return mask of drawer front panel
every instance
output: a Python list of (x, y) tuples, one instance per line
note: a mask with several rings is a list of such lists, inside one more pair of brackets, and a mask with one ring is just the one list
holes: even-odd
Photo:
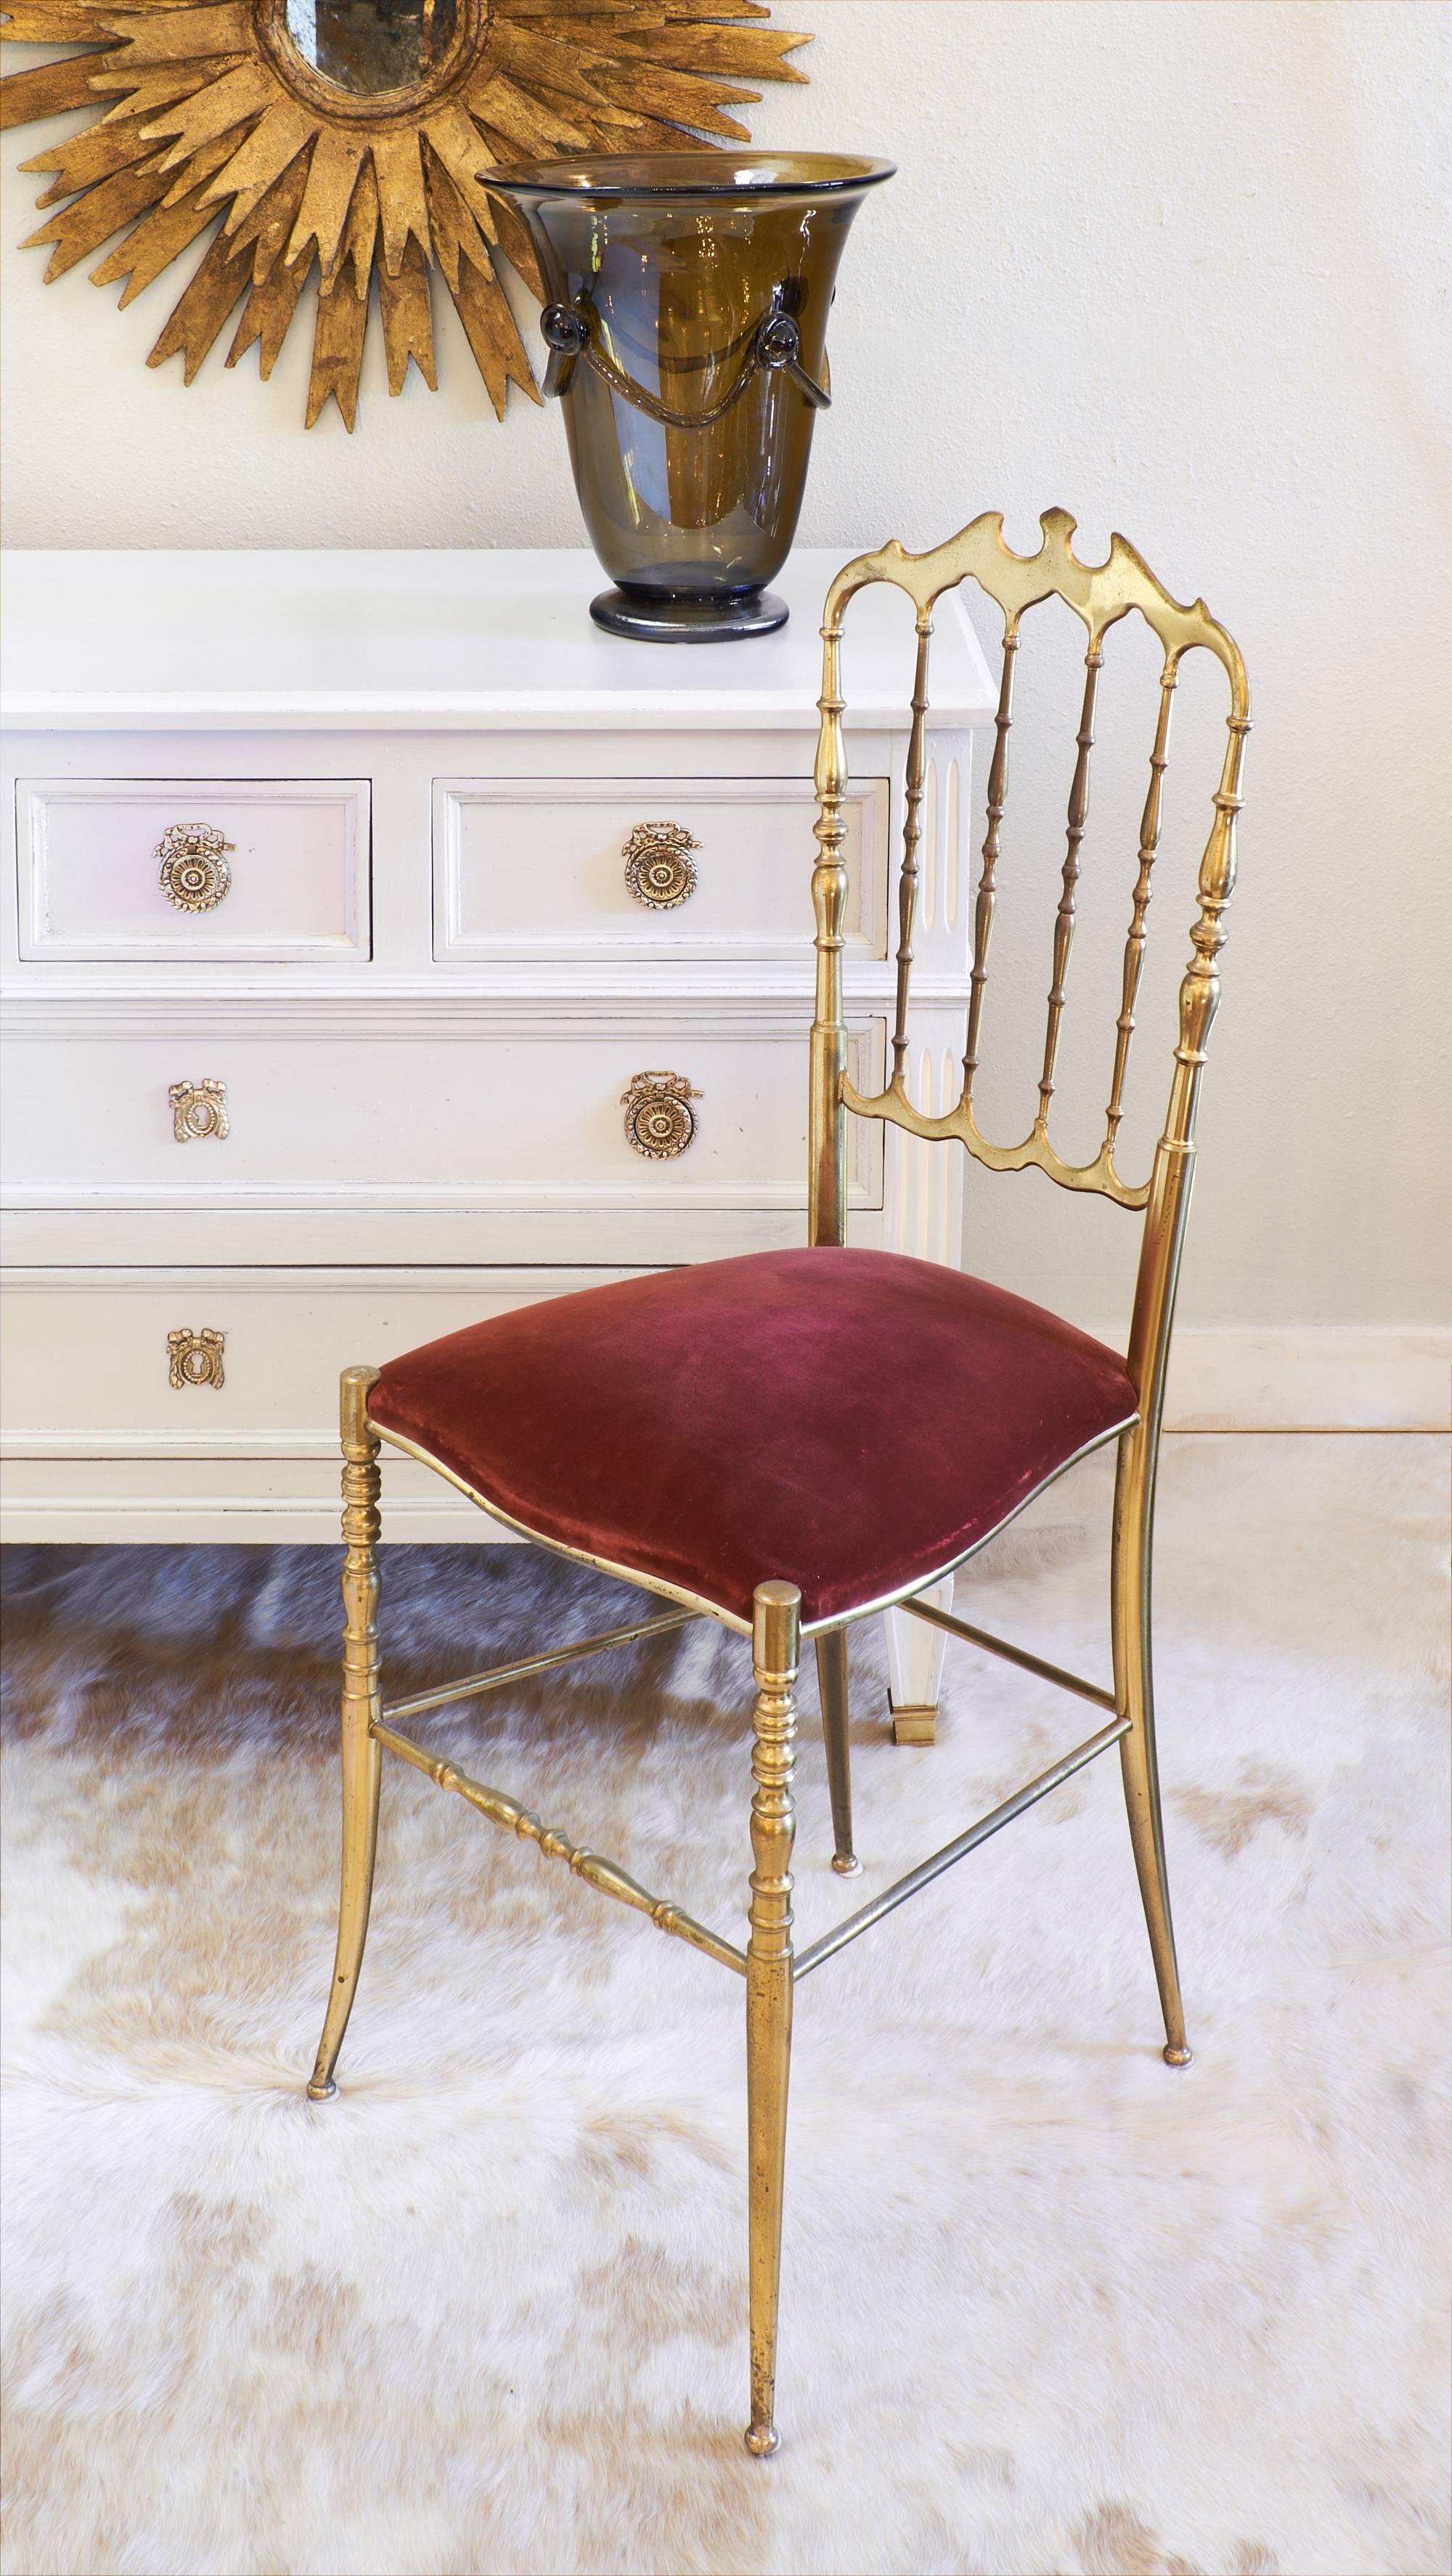
[[(7, 1203), (13, 1208), (509, 1209), (768, 1208), (805, 1204), (808, 1043), (799, 1026), (784, 1034), (782, 1020), (702, 1030), (701, 1013), (602, 1032), (563, 1024), (553, 1036), (311, 1040), (252, 1033), (219, 1017), (206, 1037), (98, 1039), (81, 1048), (54, 1038), (8, 1038), (0, 1108)], [(881, 1205), (881, 1129), (850, 1120), (853, 1205)], [(880, 1082), (885, 1024), (874, 1020), (854, 1035), (853, 1077), (866, 1090)]]
[(205, 1270), (17, 1273), (6, 1286), (7, 1328), (0, 1351), (5, 1451), (13, 1457), (244, 1455), (283, 1457), (327, 1455), (337, 1446), (338, 1374), (348, 1364), (379, 1364), (420, 1344), (544, 1297), (630, 1273), (562, 1267), (556, 1270), (403, 1274)]
[[(751, 959), (807, 959), (814, 930), (810, 883), (817, 848), (811, 831), (817, 805), (810, 779), (617, 780), (439, 781), (435, 789), (435, 954), (450, 961)], [(845, 932), (849, 952), (880, 959), (887, 954), (888, 780), (854, 780), (843, 805), (849, 887)]]
[(243, 781), (29, 780), (17, 784), (21, 955), (37, 961), (331, 962), (346, 967), (369, 957), (370, 784), (362, 780)]

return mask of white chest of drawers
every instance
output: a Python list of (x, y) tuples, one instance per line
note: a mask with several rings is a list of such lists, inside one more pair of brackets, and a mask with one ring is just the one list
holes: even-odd
[[(802, 1239), (818, 622), (835, 557), (800, 552), (787, 569), (792, 623), (776, 638), (709, 648), (640, 647), (597, 634), (585, 612), (599, 569), (580, 553), (11, 555), (6, 604), (6, 806), (15, 840), (5, 875), (5, 1534), (32, 1539), (323, 1539), (336, 1532), (335, 1377), (511, 1303), (621, 1272)], [(864, 1074), (881, 1063), (892, 984), (891, 861), (900, 831), (912, 635), (906, 604), (869, 595), (848, 635), (853, 891), (847, 973)], [(966, 972), (970, 729), (993, 710), (988, 672), (955, 602), (940, 614), (916, 980), (928, 1063), (960, 1051)], [(958, 1159), (867, 1132), (852, 1180), (853, 1238), (951, 1260), (959, 1254)], [(424, 1475), (399, 1479), (389, 1527), (422, 1538), (502, 1536)], [(678, 1075), (696, 1097), (663, 1117), (666, 1142), (695, 1120), (685, 1150), (647, 1158), (627, 1138), (624, 1097), (641, 1075)], [(695, 874), (682, 900), (650, 905), (625, 880), (632, 832), (670, 822), (655, 890), (673, 895), (672, 848)], [(182, 878), (163, 888), (159, 852), (181, 846)]]

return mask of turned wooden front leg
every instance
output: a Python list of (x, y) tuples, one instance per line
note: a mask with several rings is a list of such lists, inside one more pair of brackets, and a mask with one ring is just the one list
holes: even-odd
[[(930, 1746), (935, 1740), (936, 1719), (947, 1636), (901, 1609), (886, 1613), (889, 1670), (889, 1695), (894, 1741), (900, 1745)], [(950, 1612), (952, 1608), (954, 1584), (951, 1576), (924, 1590), (920, 1597), (930, 1605)]]

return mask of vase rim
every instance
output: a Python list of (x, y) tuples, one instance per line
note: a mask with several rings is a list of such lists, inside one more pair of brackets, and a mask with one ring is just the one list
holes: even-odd
[(877, 184), (896, 174), (895, 162), (863, 155), (816, 152), (731, 152), (703, 147), (672, 152), (625, 154), (584, 154), (497, 165), (480, 174), (484, 186), (512, 194), (571, 197), (612, 201), (643, 196), (728, 198), (741, 196), (770, 197), (843, 193)]

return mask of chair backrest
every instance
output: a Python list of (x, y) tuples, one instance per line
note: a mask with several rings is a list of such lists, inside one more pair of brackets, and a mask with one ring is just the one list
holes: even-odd
[[(1041, 549), (1025, 558), (1004, 545), (1001, 513), (985, 513), (937, 549), (914, 557), (895, 541), (846, 565), (827, 594), (817, 774), (819, 856), (813, 877), (817, 970), (811, 1061), (809, 1229), (814, 1244), (845, 1241), (845, 1119), (848, 1114), (890, 1122), (925, 1140), (958, 1140), (981, 1164), (1001, 1173), (1034, 1165), (1070, 1191), (1092, 1192), (1145, 1216), (1128, 1355), (1144, 1421), (1157, 1424), (1192, 1173), (1199, 1082), (1218, 997), (1222, 918), (1234, 885), (1236, 820), (1249, 707), (1244, 667), (1237, 646), (1199, 600), (1185, 608), (1171, 598), (1132, 547), (1116, 534), (1103, 566), (1086, 566), (1072, 552), (1075, 521), (1061, 509), (1043, 513)], [(1068, 809), (1062, 889), (1053, 923), (1046, 1033), (1033, 1123), (1021, 1141), (999, 1145), (981, 1133), (972, 1103), (987, 985), (1020, 624), (1027, 610), (1055, 595), (1068, 604), (1086, 628), (1085, 683)], [(940, 595), (971, 578), (996, 602), (1004, 617), (1002, 671), (974, 925), (962, 1089), (955, 1106), (928, 1116), (908, 1098), (906, 1065), (933, 608)], [(1157, 717), (1124, 958), (1109, 1100), (1099, 1151), (1087, 1165), (1064, 1162), (1050, 1142), (1049, 1123), (1088, 802), (1096, 693), (1106, 631), (1132, 609), (1138, 610), (1163, 646)], [(906, 591), (916, 608), (917, 651), (907, 763), (892, 1068), (886, 1090), (867, 1098), (848, 1079), (842, 986), (842, 926), (846, 897), (843, 800), (847, 784), (839, 655), (846, 608), (857, 592), (879, 581)], [(1190, 962), (1179, 991), (1179, 1033), (1165, 1126), (1146, 1181), (1124, 1182), (1114, 1163), (1161, 818), (1173, 696), (1183, 655), (1199, 647), (1218, 657), (1229, 681), (1228, 737), (1199, 884)]]

